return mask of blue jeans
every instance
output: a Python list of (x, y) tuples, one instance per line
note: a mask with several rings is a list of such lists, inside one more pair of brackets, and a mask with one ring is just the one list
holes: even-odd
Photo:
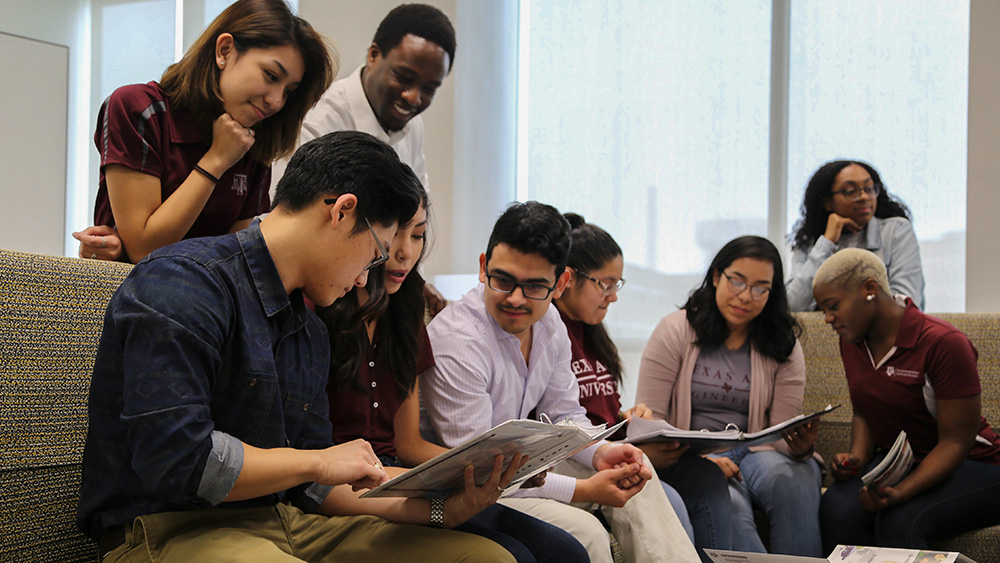
[(857, 493), (862, 486), (861, 476), (877, 464), (885, 454), (876, 457), (865, 469), (849, 480), (836, 482), (828, 488), (821, 501), (820, 516), (824, 546), (831, 550), (838, 544), (849, 544), (918, 549), (928, 548), (930, 542), (955, 536), (966, 531), (1000, 523), (1000, 466), (977, 461), (966, 460), (945, 481), (900, 505), (876, 513), (862, 510)]
[(687, 535), (693, 544), (695, 540), (694, 533), (690, 517), (683, 499), (677, 491), (672, 486), (661, 480), (660, 483), (667, 497), (669, 502)]
[(818, 513), (821, 489), (821, 471), (818, 463), (811, 459), (798, 461), (772, 450), (753, 452), (746, 449), (737, 449), (719, 455), (731, 458), (739, 466), (743, 481), (729, 479), (729, 490), (733, 511), (733, 550), (765, 553), (754, 519), (753, 510), (755, 506), (765, 512), (770, 524), (770, 547), (772, 553), (818, 557), (823, 557)]
[(701, 550), (707, 548), (729, 550), (733, 549), (733, 526), (731, 516), (731, 505), (725, 477), (722, 471), (714, 462), (697, 455), (683, 455), (674, 465), (664, 468), (656, 468), (660, 479), (668, 484), (680, 494), (687, 509), (695, 539), (694, 543), (703, 562), (713, 563)]
[[(555, 563), (570, 562), (589, 563), (589, 556), (583, 545), (567, 532), (555, 526), (514, 509), (498, 504), (494, 504), (484, 509), (459, 526), (455, 530), (482, 536), (495, 542), (512, 554), (518, 563)], [(383, 465), (397, 467), (401, 465), (397, 457), (382, 455), (378, 457)]]

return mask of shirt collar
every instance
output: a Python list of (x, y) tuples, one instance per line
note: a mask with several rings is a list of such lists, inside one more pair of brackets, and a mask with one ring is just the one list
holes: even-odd
[(171, 104), (161, 86), (154, 81), (147, 84), (158, 90), (164, 101), (168, 109), (164, 113), (166, 122), (168, 123), (170, 139), (172, 143), (200, 143), (205, 141), (201, 130), (193, 115), (185, 111), (171, 107)]
[(916, 306), (911, 298), (905, 296), (905, 308), (899, 331), (897, 335), (895, 345), (899, 348), (913, 348), (916, 344), (924, 323), (924, 315)]
[(344, 92), (351, 115), (355, 117), (355, 124), (359, 131), (366, 132), (391, 145), (407, 135), (410, 130), (410, 121), (400, 131), (386, 132), (378, 120), (372, 108), (364, 91), (361, 75), (365, 65), (361, 65), (348, 78)]
[(257, 218), (246, 228), (236, 233), (248, 266), (249, 272), (266, 315), (272, 317), (281, 311), (291, 306), (291, 312), (297, 312), (304, 309), (300, 290), (293, 292), (291, 296), (287, 293), (260, 230), (260, 222)]
[(880, 220), (874, 216), (865, 227), (865, 248), (871, 250), (882, 248), (882, 242), (880, 232)]
[(571, 319), (567, 316), (557, 306), (556, 308), (562, 320), (566, 327), (568, 332), (573, 339), (579, 342), (583, 342), (583, 336), (585, 324), (581, 321)]

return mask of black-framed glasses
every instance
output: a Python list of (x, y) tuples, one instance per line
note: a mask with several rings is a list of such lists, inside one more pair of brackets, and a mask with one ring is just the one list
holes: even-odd
[(488, 288), (501, 293), (509, 294), (514, 292), (516, 288), (521, 288), (522, 293), (526, 299), (539, 300), (543, 300), (547, 298), (555, 288), (532, 282), (519, 282), (504, 276), (495, 275), (487, 273), (486, 275)]
[[(363, 270), (368, 271), (387, 262), (390, 256), (388, 251), (382, 244), (367, 218), (365, 218), (366, 225), (375, 241), (379, 256), (374, 259)], [(335, 198), (324, 198), (324, 203), (328, 205), (336, 203), (337, 199)]]
[(768, 295), (771, 289), (770, 287), (761, 285), (750, 285), (742, 279), (731, 276), (723, 270), (722, 273), (727, 279), (729, 290), (736, 295), (740, 294), (749, 287), (750, 293), (752, 299), (758, 301), (765, 299)]
[(613, 284), (609, 284), (586, 273), (575, 268), (572, 268), (577, 275), (592, 281), (599, 286), (604, 296), (610, 295), (613, 291), (616, 293), (622, 290), (626, 282), (625, 279), (619, 279)]
[(849, 185), (839, 190), (833, 191), (832, 195), (842, 194), (848, 201), (853, 202), (859, 200), (862, 196), (862, 192), (872, 198), (877, 198), (882, 187), (878, 184), (872, 184), (874, 185), (860, 187), (853, 185)]

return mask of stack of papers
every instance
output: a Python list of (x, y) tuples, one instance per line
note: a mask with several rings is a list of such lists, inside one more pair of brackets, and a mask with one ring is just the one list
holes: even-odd
[(976, 563), (960, 553), (910, 549), (850, 546), (838, 545), (827, 559), (799, 556), (777, 555), (762, 553), (754, 553), (709, 549), (704, 550), (714, 563)]
[(913, 451), (907, 439), (905, 430), (900, 432), (892, 447), (880, 463), (862, 477), (864, 485), (875, 489), (893, 486), (905, 477), (914, 463)]

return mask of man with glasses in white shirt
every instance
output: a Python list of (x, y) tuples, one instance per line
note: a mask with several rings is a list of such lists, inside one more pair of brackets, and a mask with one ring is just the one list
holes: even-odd
[[(452, 448), (506, 420), (546, 416), (554, 422), (566, 419), (589, 427), (585, 409), (580, 405), (577, 380), (571, 370), (571, 349), (567, 331), (551, 301), (563, 291), (570, 277), (566, 269), (570, 244), (570, 225), (554, 207), (536, 202), (514, 204), (497, 220), (485, 254), (480, 256), (480, 285), (444, 310), (428, 327), (436, 365), (421, 376), (421, 430), (426, 439)], [(613, 561), (606, 531), (590, 510), (599, 505), (628, 561), (698, 561), (697, 555), (660, 487), (643, 487), (656, 474), (637, 447), (601, 442), (580, 452), (549, 474), (539, 488), (521, 489), (500, 502), (572, 532), (587, 549), (593, 562)]]

